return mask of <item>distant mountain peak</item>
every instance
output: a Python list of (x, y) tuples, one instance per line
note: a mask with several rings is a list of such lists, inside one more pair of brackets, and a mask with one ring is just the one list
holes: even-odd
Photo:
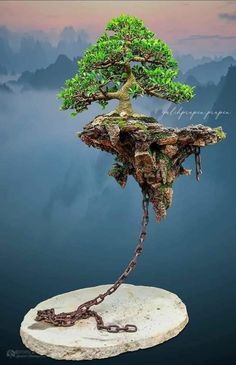
[(58, 89), (64, 86), (65, 80), (73, 76), (78, 70), (78, 65), (77, 63), (78, 57), (73, 59), (73, 61), (64, 54), (61, 54), (57, 57), (56, 61), (45, 68), (38, 69), (34, 72), (28, 72), (30, 71), (23, 72), (19, 79), (17, 81), (18, 84), (23, 85), (24, 90), (29, 88), (42, 89)]
[(208, 82), (212, 82), (216, 84), (220, 81), (221, 77), (227, 74), (228, 70), (228, 68), (232, 65), (236, 65), (236, 61), (232, 56), (228, 56), (218, 60), (214, 60), (194, 67), (186, 72), (185, 76), (185, 80), (190, 75), (194, 77), (202, 84), (207, 84)]
[(57, 58), (54, 64), (59, 63), (72, 62), (70, 58), (63, 54), (60, 54)]

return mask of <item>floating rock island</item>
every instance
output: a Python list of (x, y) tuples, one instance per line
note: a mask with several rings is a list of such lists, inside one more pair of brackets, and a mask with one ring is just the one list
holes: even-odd
[(127, 181), (128, 175), (132, 175), (138, 183), (142, 189), (148, 192), (150, 199), (152, 203), (157, 221), (166, 216), (167, 209), (171, 206), (173, 191), (172, 184), (179, 175), (191, 175), (191, 170), (183, 168), (183, 163), (186, 158), (192, 154), (195, 154), (196, 170), (196, 176), (198, 180), (201, 172), (200, 148), (211, 144), (215, 144), (225, 138), (225, 134), (221, 127), (213, 128), (203, 125), (191, 125), (185, 128), (168, 128), (157, 122), (154, 118), (138, 114), (134, 114), (131, 116), (114, 113), (98, 116), (84, 127), (83, 131), (77, 135), (88, 145), (111, 153), (116, 155), (115, 162), (108, 173), (109, 175), (114, 177), (121, 186), (125, 187)]

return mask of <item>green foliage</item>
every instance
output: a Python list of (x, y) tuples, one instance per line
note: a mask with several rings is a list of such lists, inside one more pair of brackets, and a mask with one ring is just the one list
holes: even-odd
[(214, 129), (214, 130), (216, 134), (219, 139), (225, 139), (226, 137), (226, 135), (222, 129), (222, 127), (218, 127)]
[(138, 122), (135, 122), (129, 124), (140, 129), (144, 131), (144, 132), (148, 132), (148, 128), (147, 127), (144, 123), (140, 122), (136, 121)]
[(128, 174), (128, 170), (127, 166), (123, 165), (121, 165), (116, 163), (114, 164), (113, 164), (112, 168), (108, 171), (108, 175), (110, 176), (114, 176), (114, 177), (118, 175), (126, 175)]
[(165, 184), (161, 184), (159, 188), (160, 192), (164, 193), (165, 189), (170, 188), (172, 188), (172, 183), (167, 183)]
[(131, 72), (134, 80), (128, 90), (128, 95), (132, 98), (137, 98), (138, 96), (149, 95), (167, 99), (175, 103), (189, 101), (194, 95), (192, 87), (173, 81), (178, 75), (178, 66), (168, 45), (159, 39), (155, 38), (155, 34), (148, 29), (141, 20), (133, 16), (124, 14), (109, 21), (106, 27), (106, 31), (98, 38), (97, 42), (89, 47), (84, 54), (83, 58), (78, 62), (78, 71), (72, 78), (65, 81), (65, 87), (57, 94), (58, 98), (62, 99), (62, 104), (60, 110), (73, 109), (72, 117), (87, 109), (91, 103), (96, 102), (104, 109), (111, 99), (119, 99), (117, 93), (123, 91), (123, 87), (129, 78)]
[(143, 97), (143, 91), (139, 84), (135, 83), (133, 83), (129, 89), (128, 92), (128, 94), (134, 98), (134, 99), (138, 97), (136, 96), (142, 95)]
[(171, 134), (167, 132), (158, 132), (154, 134), (153, 135), (153, 139), (155, 140), (159, 140), (169, 137)]
[(118, 124), (119, 128), (123, 128), (123, 127), (127, 126), (127, 121), (125, 120), (120, 119), (119, 121), (118, 119)]
[(173, 163), (173, 162), (171, 158), (162, 152), (158, 152), (157, 157), (158, 160), (163, 160), (167, 163), (166, 164), (168, 171), (171, 167), (172, 169)]
[(148, 128), (147, 127), (144, 123), (137, 121), (131, 122), (127, 122), (127, 120), (113, 118), (109, 120), (108, 118), (103, 120), (102, 124), (107, 125), (111, 125), (117, 124), (119, 127), (121, 129), (129, 125), (140, 129), (144, 131), (144, 132), (148, 132)]
[(123, 34), (124, 37), (127, 37), (136, 39), (136, 33), (138, 30), (138, 33), (141, 37), (146, 38), (152, 38), (155, 34), (147, 29), (144, 25), (143, 21), (133, 16), (122, 14), (122, 15), (118, 17), (113, 19), (107, 23), (106, 30), (114, 31), (114, 32), (119, 34)]

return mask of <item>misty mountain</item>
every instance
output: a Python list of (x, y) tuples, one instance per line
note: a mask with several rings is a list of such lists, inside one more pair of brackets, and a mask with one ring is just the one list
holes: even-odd
[[(234, 126), (236, 118), (236, 105), (235, 101), (236, 89), (236, 66), (231, 66), (229, 70), (223, 81), (224, 81), (221, 89), (212, 107), (212, 113), (220, 112), (222, 113), (219, 117), (217, 121), (209, 117), (207, 121), (210, 125), (214, 125), (219, 124), (223, 127), (227, 134), (227, 139), (232, 140), (232, 145), (235, 146), (236, 130)], [(225, 158), (225, 163), (229, 163), (234, 164), (234, 158), (236, 151), (233, 152), (230, 144), (226, 144), (226, 150), (228, 155)]]
[(228, 68), (232, 65), (236, 65), (236, 61), (233, 57), (229, 56), (220, 60), (216, 60), (199, 65), (189, 70), (185, 73), (185, 79), (190, 75), (195, 77), (199, 82), (203, 84), (207, 84), (209, 82), (219, 83), (221, 76), (223, 76), (227, 74)]
[(193, 76), (191, 74), (187, 76), (185, 80), (181, 80), (192, 86), (195, 86), (194, 92), (195, 96), (188, 102), (176, 104), (170, 102), (166, 104), (166, 108), (159, 109), (155, 111), (152, 111), (151, 115), (163, 123), (171, 123), (175, 125), (183, 126), (187, 124), (197, 123), (201, 120), (202, 122), (207, 123), (218, 118), (216, 113), (225, 110), (235, 110), (234, 101), (233, 101), (235, 93), (235, 86), (234, 82), (236, 77), (236, 66), (230, 66), (226, 75), (221, 77), (220, 81), (216, 84), (209, 82), (207, 84), (203, 85)]
[[(236, 89), (236, 66), (231, 66), (225, 78), (224, 76), (222, 87), (216, 99), (212, 108), (212, 114), (221, 112), (222, 114), (216, 119), (210, 115), (205, 123), (212, 127), (221, 126), (226, 133), (226, 139), (217, 146), (214, 146), (215, 150), (215, 153), (211, 153), (208, 157), (208, 172), (213, 179), (220, 181), (226, 186), (222, 194), (222, 198), (220, 200), (217, 191), (216, 194), (216, 198), (218, 202), (219, 225), (220, 224), (220, 215), (222, 220), (224, 214), (229, 222), (232, 218), (231, 215), (235, 217), (235, 203), (236, 199), (235, 184), (236, 173), (232, 167), (235, 165), (236, 147), (236, 130), (235, 126), (236, 114), (236, 105), (235, 101)], [(228, 235), (227, 230), (225, 230), (226, 237)], [(227, 200), (227, 196), (231, 198)]]
[(10, 47), (7, 39), (3, 38), (0, 35), (0, 47), (1, 63), (1, 67), (5, 67), (8, 70), (10, 70), (12, 66), (12, 64), (14, 57), (13, 53)]
[(4, 26), (0, 26), (0, 38), (7, 39), (8, 43), (10, 47), (14, 52), (18, 52), (20, 48), (22, 38), (27, 37), (33, 37), (33, 39), (41, 41), (48, 41), (51, 34), (42, 30), (30, 30), (30, 32), (24, 32), (18, 31), (16, 32), (11, 30), (6, 26), (2, 25)]
[(79, 31), (75, 31), (73, 27), (65, 27), (61, 33), (60, 35), (60, 39), (57, 45), (57, 55), (64, 54), (67, 56), (72, 59), (75, 57), (81, 57), (86, 49), (90, 45), (87, 34), (83, 29)]
[(187, 75), (183, 73), (180, 70), (178, 76), (175, 80), (176, 81), (187, 84), (191, 86), (196, 86), (201, 85), (197, 79), (192, 75), (191, 74)]
[(212, 61), (212, 58), (208, 57), (203, 57), (198, 59), (194, 58), (191, 54), (186, 54), (182, 55), (176, 55), (175, 58), (177, 60), (180, 70), (184, 73), (185, 73), (190, 69), (196, 66)]
[(222, 87), (213, 106), (212, 110), (227, 110), (231, 112), (228, 117), (227, 117), (230, 121), (235, 123), (236, 107), (235, 97), (236, 93), (236, 66), (230, 66), (227, 74), (224, 79)]
[(25, 33), (16, 35), (14, 32), (9, 31), (7, 27), (0, 27), (0, 44), (1, 66), (6, 68), (10, 72), (15, 71), (13, 72), (20, 73), (26, 71), (34, 71), (40, 68), (45, 67), (54, 62), (60, 54), (65, 54), (70, 58), (81, 57), (83, 54), (85, 49), (90, 45), (87, 34), (84, 30), (76, 30), (72, 27), (65, 27), (59, 36), (57, 44), (53, 45), (46, 33), (38, 32)]
[(201, 86), (200, 82), (192, 75), (188, 75), (187, 77), (184, 77), (184, 83), (186, 83), (188, 85), (197, 87)]
[(74, 75), (78, 69), (78, 63), (79, 58), (75, 58), (71, 61), (66, 55), (61, 55), (57, 58), (56, 62), (52, 64), (45, 68), (39, 69), (34, 72), (24, 71), (16, 82), (10, 82), (13, 84), (22, 85), (24, 91), (31, 88), (38, 89), (57, 89), (65, 85), (65, 80), (70, 78), (74, 76)]
[(13, 93), (12, 89), (5, 83), (0, 83), (0, 93), (10, 94)]

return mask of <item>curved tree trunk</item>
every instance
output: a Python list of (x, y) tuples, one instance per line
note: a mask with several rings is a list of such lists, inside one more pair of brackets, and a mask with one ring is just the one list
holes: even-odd
[(128, 77), (125, 83), (122, 87), (118, 92), (119, 98), (118, 96), (119, 102), (119, 103), (115, 111), (120, 114), (122, 112), (124, 112), (128, 114), (128, 115), (132, 115), (134, 111), (133, 110), (131, 102), (129, 93), (129, 89), (132, 85), (132, 84), (136, 82), (136, 80), (132, 72), (132, 70), (129, 64), (125, 64), (125, 69), (128, 75)]
[(118, 105), (115, 109), (115, 110), (119, 115), (122, 112), (124, 112), (128, 114), (128, 115), (132, 115), (133, 114), (133, 110), (132, 105), (130, 99), (130, 97), (126, 97), (128, 98), (123, 98), (119, 100), (119, 104)]

